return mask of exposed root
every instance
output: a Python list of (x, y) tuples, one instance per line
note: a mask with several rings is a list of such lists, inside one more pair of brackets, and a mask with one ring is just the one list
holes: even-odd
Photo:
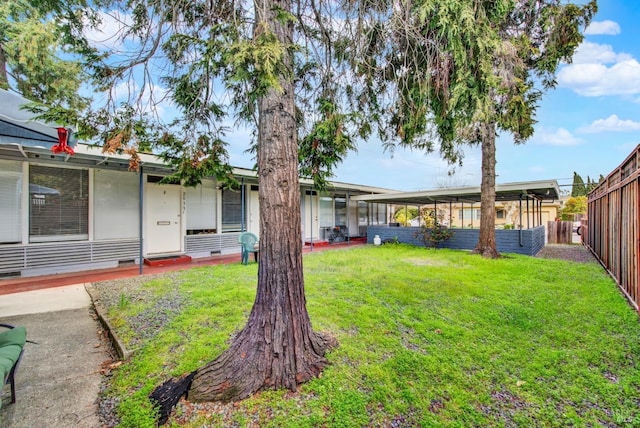
[(158, 425), (165, 425), (172, 410), (182, 396), (187, 396), (196, 372), (193, 372), (174, 379), (170, 379), (155, 389), (149, 396), (152, 401), (156, 403), (158, 407), (159, 416)]
[(481, 255), (482, 257), (487, 258), (497, 259), (502, 257), (500, 253), (497, 250), (495, 246), (486, 246), (482, 247), (478, 245), (473, 250), (471, 254)]
[(324, 356), (326, 350), (337, 345), (337, 341), (329, 336), (312, 333), (307, 345), (292, 353), (283, 348), (283, 353), (275, 353), (269, 344), (253, 340), (242, 340), (253, 335), (243, 332), (229, 349), (217, 358), (196, 371), (189, 397), (190, 401), (220, 401), (224, 402), (242, 400), (259, 391), (270, 389), (285, 388), (295, 392), (298, 385), (318, 376), (329, 363)]

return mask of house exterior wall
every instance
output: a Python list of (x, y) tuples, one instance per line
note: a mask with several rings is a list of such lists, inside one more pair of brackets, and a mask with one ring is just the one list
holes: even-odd
[[(545, 242), (545, 226), (539, 226), (531, 229), (511, 230), (496, 230), (496, 240), (498, 251), (505, 253), (515, 253), (533, 256), (541, 250)], [(382, 241), (389, 240), (419, 246), (426, 246), (420, 234), (421, 228), (417, 227), (404, 227), (370, 226), (367, 229), (367, 242), (373, 244), (374, 237), (378, 235)], [(478, 242), (479, 236), (479, 229), (451, 229), (454, 233), (452, 237), (439, 245), (440, 248), (445, 248), (465, 250), (472, 250)]]
[[(95, 166), (64, 163), (53, 157), (40, 161), (3, 159), (0, 151), (0, 195), (7, 203), (0, 207), (0, 277), (29, 276), (116, 267), (127, 264), (139, 264), (142, 257), (158, 254), (150, 247), (150, 231), (162, 235), (162, 229), (150, 227), (163, 222), (149, 215), (155, 205), (149, 199), (170, 193), (179, 196), (177, 211), (171, 222), (179, 222), (178, 242), (172, 254), (185, 254), (195, 258), (206, 257), (217, 254), (234, 254), (240, 252), (238, 237), (241, 230), (236, 229), (225, 231), (222, 223), (224, 215), (222, 191), (214, 180), (204, 180), (202, 185), (195, 188), (158, 184), (162, 172), (143, 173), (129, 172), (123, 164), (116, 166), (103, 162)], [(86, 230), (85, 234), (37, 236), (33, 235), (33, 226), (37, 209), (50, 216), (54, 202), (69, 221), (78, 223), (78, 216), (82, 217), (80, 222)], [(44, 166), (46, 171), (60, 172), (63, 176), (71, 171), (83, 171), (88, 194), (76, 194), (65, 188), (65, 180), (58, 180), (49, 186), (31, 183), (31, 169)], [(257, 198), (250, 197), (257, 186), (254, 179), (243, 184), (245, 192), (237, 192), (245, 202), (240, 215), (238, 206), (230, 214), (237, 216), (238, 228), (246, 230), (256, 224)], [(349, 208), (347, 219), (351, 236), (359, 236), (357, 205), (348, 204)], [(326, 194), (331, 200), (339, 199), (344, 206), (345, 191)], [(330, 212), (324, 214), (333, 221), (339, 221), (345, 214), (337, 215), (332, 204)], [(313, 235), (317, 240), (321, 231), (316, 220), (313, 225)], [(140, 189), (144, 200), (141, 225)], [(59, 223), (59, 228), (64, 228), (67, 220), (62, 218)], [(304, 213), (304, 204), (302, 215), (318, 215), (316, 204), (314, 213)], [(68, 193), (64, 202), (60, 202), (60, 193)], [(38, 224), (47, 225), (48, 218), (42, 218)], [(74, 210), (76, 205), (85, 210)], [(172, 192), (163, 192), (163, 186)], [(141, 229), (142, 233), (142, 250), (140, 238)]]

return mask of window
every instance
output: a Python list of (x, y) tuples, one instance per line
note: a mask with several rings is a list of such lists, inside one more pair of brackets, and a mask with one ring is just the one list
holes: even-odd
[(358, 217), (359, 225), (368, 225), (368, 210), (369, 206), (366, 202), (362, 201), (358, 201)]
[(386, 204), (370, 203), (369, 206), (369, 224), (372, 225), (387, 224), (386, 217)]
[(332, 196), (324, 195), (319, 197), (319, 227), (333, 227), (334, 223), (333, 208), (333, 201)]
[(479, 220), (481, 216), (481, 212), (480, 209), (469, 209), (465, 208), (464, 210), (459, 210), (458, 213), (458, 219), (463, 220), (473, 220), (471, 219)]
[(504, 209), (497, 209), (496, 212), (496, 218), (499, 219), (504, 219), (506, 214)]
[(336, 196), (334, 200), (335, 206), (335, 226), (347, 226), (347, 215), (346, 198), (342, 196)]
[(186, 220), (187, 234), (202, 233), (213, 233), (216, 228), (216, 194), (215, 183), (211, 180), (203, 180), (201, 184), (196, 187), (187, 187), (185, 191), (186, 193)]
[(0, 229), (0, 243), (17, 243), (21, 242), (21, 219), (22, 181), (22, 163), (13, 161), (0, 160), (0, 202), (0, 221), (2, 225)]
[(93, 235), (95, 240), (138, 238), (139, 234), (139, 220), (140, 206), (139, 175), (131, 172), (104, 170), (94, 170), (94, 181), (93, 188), (96, 196), (93, 201), (94, 211), (94, 230)]
[(88, 239), (88, 171), (83, 169), (71, 169), (31, 165), (29, 173), (30, 209), (29, 218), (29, 233), (31, 242), (38, 242), (60, 240)]
[(242, 193), (239, 191), (235, 191), (227, 189), (222, 190), (222, 232), (240, 232), (242, 228)]

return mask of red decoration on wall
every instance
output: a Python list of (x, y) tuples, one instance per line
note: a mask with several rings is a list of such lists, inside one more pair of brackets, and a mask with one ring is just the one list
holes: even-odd
[(66, 153), (70, 155), (74, 155), (75, 153), (72, 147), (70, 147), (67, 143), (68, 138), (69, 134), (69, 130), (62, 127), (57, 127), (58, 137), (59, 144), (52, 146), (52, 151), (57, 154), (58, 153)]

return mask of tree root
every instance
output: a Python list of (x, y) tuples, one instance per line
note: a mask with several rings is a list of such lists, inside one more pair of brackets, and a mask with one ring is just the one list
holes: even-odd
[(501, 255), (494, 246), (488, 246), (480, 247), (482, 246), (477, 246), (472, 250), (471, 254), (481, 255), (482, 257), (487, 258), (497, 259), (502, 257)]
[(318, 376), (330, 362), (324, 357), (325, 352), (338, 346), (337, 340), (330, 335), (312, 332), (297, 352), (283, 352), (279, 354), (273, 352), (273, 347), (264, 341), (255, 340), (260, 336), (253, 334), (246, 328), (236, 337), (231, 347), (217, 358), (191, 373), (165, 382), (154, 390), (148, 397), (158, 405), (159, 425), (165, 424), (173, 408), (183, 395), (191, 401), (220, 401), (225, 402), (242, 400), (257, 392), (270, 389), (286, 388), (295, 392), (298, 385)]

